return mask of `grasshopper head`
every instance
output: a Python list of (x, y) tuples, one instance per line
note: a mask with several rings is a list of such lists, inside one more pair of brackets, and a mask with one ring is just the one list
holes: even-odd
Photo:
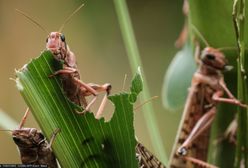
[[(56, 32), (51, 32), (48, 36), (46, 40), (46, 49), (51, 51), (55, 56), (56, 57), (56, 55), (62, 51), (60, 50), (66, 50), (66, 44), (65, 37), (62, 33)], [(56, 59), (60, 60), (64, 58), (62, 58), (57, 58)]]
[(208, 66), (214, 69), (223, 71), (224, 70), (230, 70), (230, 66), (226, 65), (228, 64), (228, 62), (223, 53), (217, 49), (209, 47), (207, 47), (202, 51), (201, 56), (201, 60), (203, 64)]
[(17, 129), (12, 132), (12, 136), (14, 141), (18, 147), (22, 147), (27, 148), (34, 147), (38, 145), (45, 140), (45, 138), (43, 134), (41, 132), (34, 128), (23, 128), (21, 129)]

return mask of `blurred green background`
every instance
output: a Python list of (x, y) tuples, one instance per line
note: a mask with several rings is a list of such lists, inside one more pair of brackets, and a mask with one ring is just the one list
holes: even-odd
[[(49, 31), (57, 31), (67, 16), (84, 1), (85, 5), (70, 21), (65, 27), (63, 32), (70, 47), (76, 56), (82, 80), (87, 83), (90, 82), (102, 84), (108, 82), (112, 84), (113, 88), (112, 93), (119, 92), (122, 88), (123, 79), (126, 73), (128, 76), (127, 83), (129, 83), (133, 75), (131, 72), (126, 51), (121, 34), (116, 14), (114, 5), (112, 0), (98, 1), (100, 0), (55, 0), (51, 1), (47, 0), (38, 1), (24, 0), (0, 0), (0, 48), (1, 52), (0, 71), (0, 108), (17, 121), (20, 121), (27, 107), (15, 86), (15, 82), (8, 78), (14, 78), (14, 69), (19, 69), (31, 59), (37, 56), (45, 47), (45, 41), (47, 34), (42, 31), (25, 18), (16, 12), (15, 9), (21, 10), (27, 13), (36, 20)], [(177, 49), (174, 47), (174, 43), (181, 30), (184, 20), (181, 10), (183, 1), (155, 0), (128, 0), (127, 2), (133, 26), (139, 49), (143, 65), (142, 69), (145, 74), (148, 81), (148, 85), (152, 96), (159, 95), (159, 99), (152, 101), (156, 117), (167, 155), (170, 153), (180, 117), (181, 112), (170, 112), (162, 107), (162, 102), (161, 93), (164, 76), (166, 70)], [(0, 132), (0, 163), (20, 163), (19, 154), (10, 135), (4, 132)], [(139, 140), (152, 151), (151, 140), (147, 133), (147, 126), (144, 121), (142, 110), (138, 110), (135, 114), (135, 126), (136, 134)], [(32, 115), (30, 115), (25, 126), (39, 128)], [(112, 109), (109, 104), (108, 112)], [(127, 91), (129, 86), (125, 86)]]

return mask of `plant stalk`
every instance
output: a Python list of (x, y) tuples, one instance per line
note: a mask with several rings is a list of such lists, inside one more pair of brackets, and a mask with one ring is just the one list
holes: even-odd
[[(127, 5), (125, 1), (126, 0), (114, 0), (114, 2), (122, 34), (128, 57), (132, 72), (133, 73), (136, 71), (137, 67), (141, 66), (142, 68), (142, 64), (136, 41), (129, 14)], [(166, 165), (168, 161), (167, 156), (164, 149), (165, 149), (160, 135), (154, 110), (152, 104), (148, 104), (143, 107), (142, 107), (145, 120), (150, 138), (151, 138), (152, 145), (155, 151), (162, 162)], [(147, 86), (148, 86), (146, 78), (144, 73), (143, 72), (144, 91), (142, 95), (141, 96), (141, 100), (144, 101), (150, 99), (150, 93)]]

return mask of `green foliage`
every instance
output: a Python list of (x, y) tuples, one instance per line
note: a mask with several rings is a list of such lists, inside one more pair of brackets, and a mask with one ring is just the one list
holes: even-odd
[[(247, 5), (245, 5), (245, 0), (234, 0), (233, 9), (233, 19), (235, 30), (237, 40), (237, 44), (239, 51), (237, 62), (238, 62), (237, 70), (238, 80), (238, 98), (244, 101), (244, 102), (248, 102), (248, 98), (247, 77), (247, 61), (245, 53), (245, 38), (246, 40), (245, 31), (245, 22), (246, 14), (245, 16)], [(237, 138), (238, 136), (236, 153), (235, 166), (238, 168), (242, 166), (244, 167), (248, 167), (248, 157), (247, 152), (243, 149), (247, 149), (248, 145), (247, 138), (248, 138), (247, 129), (248, 131), (248, 126), (247, 122), (248, 116), (247, 114), (248, 110), (243, 108), (239, 108), (238, 111), (238, 128), (239, 126)]]
[(53, 57), (50, 51), (46, 51), (41, 54), (41, 56), (31, 61), (30, 63), (20, 70), (16, 72), (17, 76), (17, 84), (22, 96), (31, 110), (46, 137), (49, 139), (51, 134), (56, 128), (60, 128), (61, 132), (58, 134), (52, 147), (54, 152), (62, 167), (122, 167), (124, 168), (129, 167), (134, 168), (138, 166), (135, 154), (135, 149), (136, 143), (133, 125), (133, 102), (129, 102), (129, 97), (134, 94), (137, 96), (142, 89), (142, 82), (140, 74), (138, 72), (133, 81), (130, 93), (121, 93), (108, 97), (115, 104), (115, 111), (111, 121), (106, 123), (103, 119), (97, 120), (92, 113), (87, 113), (84, 115), (79, 115), (74, 112), (75, 106), (64, 96), (59, 77), (51, 78), (47, 77), (62, 67)]
[(163, 103), (166, 108), (173, 110), (177, 109), (180, 107), (182, 107), (185, 101), (188, 92), (187, 92), (191, 82), (192, 76), (196, 69), (196, 65), (194, 62), (193, 56), (192, 47), (188, 41), (183, 48), (183, 49), (177, 52), (174, 58), (169, 66), (165, 75), (163, 86), (162, 96), (163, 100)]

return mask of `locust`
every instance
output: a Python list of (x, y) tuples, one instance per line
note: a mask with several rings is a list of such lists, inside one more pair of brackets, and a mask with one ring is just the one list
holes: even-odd
[[(51, 78), (58, 74), (62, 82), (62, 87), (65, 94), (71, 101), (80, 106), (83, 106), (84, 110), (80, 112), (76, 110), (74, 111), (79, 114), (84, 114), (85, 112), (90, 110), (90, 108), (95, 102), (100, 92), (106, 92), (103, 98), (96, 114), (96, 118), (99, 118), (102, 114), (109, 94), (112, 87), (111, 84), (107, 83), (101, 85), (93, 83), (85, 83), (80, 80), (80, 75), (79, 71), (77, 67), (76, 58), (75, 54), (71, 50), (66, 42), (65, 35), (61, 33), (66, 23), (70, 20), (72, 16), (80, 10), (85, 4), (81, 4), (65, 21), (59, 29), (59, 31), (51, 32), (50, 33), (37, 22), (30, 17), (25, 13), (19, 10), (16, 10), (30, 20), (36, 25), (49, 34), (46, 39), (46, 49), (51, 51), (55, 59), (63, 63), (63, 68), (55, 72), (48, 77)], [(86, 97), (88, 96), (94, 96), (92, 100), (87, 104)]]
[(60, 130), (61, 129), (56, 129), (53, 133), (51, 137), (50, 143), (48, 143), (45, 137), (40, 130), (38, 130), (35, 128), (25, 128), (23, 127), (29, 112), (29, 109), (27, 109), (22, 119), (18, 128), (12, 131), (12, 136), (14, 141), (18, 148), (20, 153), (21, 161), (24, 164), (42, 165), (46, 165), (50, 168), (57, 168), (58, 166), (55, 155), (52, 151), (51, 147), (54, 141), (56, 136)]
[(144, 146), (139, 142), (138, 141), (135, 150), (136, 148), (136, 156), (138, 160), (139, 166), (141, 168), (166, 168), (150, 151)]
[[(192, 78), (191, 84), (183, 112), (182, 118), (179, 127), (178, 134), (176, 138), (175, 144), (172, 151), (169, 164), (171, 168), (175, 168), (194, 167), (195, 164), (198, 167), (205, 167), (214, 168), (215, 166), (206, 163), (207, 155), (207, 151), (209, 136), (210, 127), (214, 119), (217, 112), (217, 104), (222, 102), (236, 105), (247, 109), (247, 105), (242, 103), (237, 99), (234, 96), (227, 87), (224, 80), (223, 71), (231, 70), (227, 60), (221, 50), (211, 47), (207, 43), (205, 48), (200, 52), (200, 46), (196, 44), (196, 50), (195, 54), (198, 67)], [(223, 97), (225, 93), (228, 97), (227, 98)], [(193, 25), (192, 27), (197, 31), (197, 30)]]

